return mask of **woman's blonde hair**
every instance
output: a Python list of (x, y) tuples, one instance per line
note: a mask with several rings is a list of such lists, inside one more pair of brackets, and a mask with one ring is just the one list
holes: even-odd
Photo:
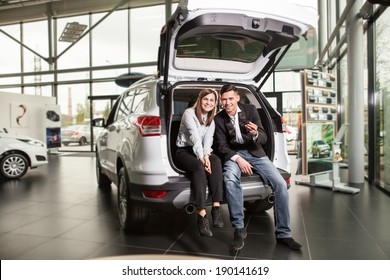
[[(215, 90), (210, 88), (206, 88), (201, 90), (195, 103), (193, 107), (195, 111), (195, 114), (200, 124), (203, 125), (209, 126), (213, 120), (217, 110), (218, 94)], [(202, 116), (201, 99), (210, 94), (214, 94), (216, 103), (214, 109), (209, 112), (208, 112), (207, 116), (206, 123), (203, 122)]]

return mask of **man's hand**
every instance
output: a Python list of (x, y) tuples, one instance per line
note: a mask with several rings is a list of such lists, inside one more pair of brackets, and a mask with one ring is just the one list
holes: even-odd
[(236, 163), (240, 166), (239, 167), (242, 173), (249, 175), (252, 175), (253, 173), (251, 164), (244, 159), (245, 158), (239, 157), (236, 159)]
[(258, 133), (257, 128), (258, 128), (257, 125), (249, 121), (245, 126), (245, 127), (249, 134), (253, 135), (251, 136), (253, 137), (257, 136)]

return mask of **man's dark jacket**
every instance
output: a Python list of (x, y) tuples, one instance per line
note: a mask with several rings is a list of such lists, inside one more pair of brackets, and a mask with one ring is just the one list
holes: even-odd
[[(223, 161), (226, 161), (236, 154), (236, 151), (241, 150), (246, 150), (254, 156), (259, 157), (267, 156), (262, 145), (267, 142), (267, 135), (265, 132), (258, 113), (255, 106), (250, 104), (238, 104), (238, 105), (241, 110), (238, 115), (239, 124), (244, 143), (242, 144), (236, 142), (236, 135), (233, 123), (229, 115), (223, 110), (216, 115), (214, 119), (215, 125), (214, 143), (213, 148), (214, 152), (220, 156)], [(258, 135), (257, 139), (253, 140), (252, 136), (247, 131), (244, 126), (249, 121), (257, 125)]]

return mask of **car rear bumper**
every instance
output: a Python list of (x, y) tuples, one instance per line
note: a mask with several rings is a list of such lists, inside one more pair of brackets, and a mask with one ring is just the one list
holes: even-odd
[[(162, 185), (155, 186), (135, 184), (130, 185), (131, 200), (136, 203), (145, 207), (160, 210), (173, 210), (184, 209), (189, 205), (194, 204), (195, 200), (191, 193), (190, 180), (183, 176), (169, 178), (169, 182)], [(257, 176), (245, 177), (242, 178), (242, 184), (244, 199), (245, 201), (266, 199), (273, 192), (270, 186), (266, 185), (261, 181), (260, 177), (256, 175)], [(166, 195), (161, 198), (149, 198), (144, 196), (144, 191), (167, 191)], [(207, 201), (211, 204), (211, 197), (208, 197)]]
[(80, 141), (81, 137), (62, 137), (61, 141), (64, 142), (72, 143), (76, 143)]

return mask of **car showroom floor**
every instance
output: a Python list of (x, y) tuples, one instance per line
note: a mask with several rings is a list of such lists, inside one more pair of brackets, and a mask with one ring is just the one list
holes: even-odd
[[(51, 259), (72, 260), (104, 258), (134, 258), (149, 255), (153, 258), (176, 258), (194, 257), (224, 259), (321, 260), (357, 259), (372, 260), (390, 260), (390, 197), (377, 188), (366, 184), (360, 187), (361, 191), (355, 195), (337, 192), (324, 188), (293, 184), (290, 191), (291, 224), (294, 238), (303, 245), (302, 251), (291, 251), (275, 242), (273, 231), (273, 214), (271, 210), (261, 214), (245, 217), (248, 235), (243, 249), (236, 252), (231, 249), (233, 230), (230, 225), (226, 205), (224, 205), (225, 226), (221, 229), (215, 229), (213, 237), (200, 237), (196, 230), (196, 214), (188, 215), (184, 211), (164, 213), (152, 213), (149, 220), (143, 227), (128, 233), (122, 232), (118, 225), (116, 195), (116, 187), (113, 185), (110, 191), (102, 191), (96, 186), (94, 154), (88, 153), (50, 155), (50, 164), (30, 171), (21, 180), (0, 182), (0, 259)], [(292, 156), (292, 164), (296, 157)]]

